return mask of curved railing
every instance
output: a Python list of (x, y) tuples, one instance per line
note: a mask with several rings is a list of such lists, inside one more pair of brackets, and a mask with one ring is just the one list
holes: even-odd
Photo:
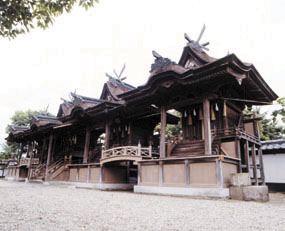
[(104, 159), (104, 158), (108, 158), (116, 156), (135, 156), (148, 157), (152, 157), (152, 148), (151, 146), (146, 148), (140, 147), (140, 145), (136, 146), (125, 146), (117, 147), (105, 150), (102, 150), (102, 154), (101, 158)]

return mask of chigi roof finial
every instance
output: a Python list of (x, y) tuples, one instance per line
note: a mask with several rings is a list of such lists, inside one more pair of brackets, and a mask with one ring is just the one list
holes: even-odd
[(122, 77), (122, 75), (125, 69), (126, 65), (127, 64), (124, 64), (121, 71), (119, 75), (117, 73), (115, 69), (113, 69), (114, 73), (116, 77), (114, 77), (107, 73), (105, 73), (107, 77), (108, 77), (110, 82), (112, 82), (116, 87), (117, 85), (116, 81), (118, 81), (123, 84), (123, 82), (126, 78), (127, 80), (127, 77)]
[(197, 40), (195, 41), (191, 39), (190, 38), (187, 33), (184, 34), (184, 38), (189, 42), (186, 44), (192, 47), (197, 49), (202, 52), (203, 50), (207, 50), (208, 51), (209, 49), (205, 47), (211, 43), (207, 42), (202, 44), (199, 43), (201, 39), (206, 28), (205, 24), (204, 24), (202, 29)]

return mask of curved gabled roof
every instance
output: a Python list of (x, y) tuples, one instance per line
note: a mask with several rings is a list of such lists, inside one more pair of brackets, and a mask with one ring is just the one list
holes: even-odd
[(108, 81), (104, 84), (102, 92), (100, 98), (102, 100), (114, 102), (121, 102), (123, 103), (120, 98), (119, 95), (132, 90), (136, 88), (132, 86), (131, 85), (124, 82), (119, 79), (114, 79), (116, 78), (109, 77), (109, 81)]
[[(138, 101), (145, 97), (150, 97), (156, 93), (161, 87), (169, 88), (173, 85), (177, 84), (185, 86), (189, 86), (198, 84), (213, 85), (217, 84), (224, 85), (230, 82), (234, 83), (235, 81), (240, 84), (236, 87), (247, 94), (242, 99), (244, 100), (250, 100), (255, 101), (254, 105), (262, 104), (265, 102), (270, 103), (278, 98), (275, 92), (267, 84), (253, 65), (244, 63), (240, 61), (234, 53), (220, 59), (213, 59), (204, 52), (200, 52), (190, 47), (185, 47), (178, 65), (171, 64), (165, 66), (150, 77), (145, 85), (140, 86), (135, 89), (119, 95), (119, 97), (128, 103)], [(196, 64), (190, 67), (182, 67), (187, 64), (187, 60), (195, 60)]]

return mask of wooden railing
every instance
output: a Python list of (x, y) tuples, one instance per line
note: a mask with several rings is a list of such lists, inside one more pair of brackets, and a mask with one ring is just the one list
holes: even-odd
[(237, 127), (238, 128), (234, 128), (216, 129), (211, 131), (213, 137), (214, 136), (220, 138), (224, 138), (236, 136), (237, 137), (245, 139), (255, 143), (260, 143), (259, 138), (255, 136), (246, 132), (243, 128)]
[[(31, 158), (23, 158), (20, 160), (20, 164), (18, 165), (30, 165), (30, 160)], [(31, 164), (34, 165), (40, 164), (39, 163), (39, 158), (32, 158), (32, 162)]]
[(50, 175), (56, 171), (58, 169), (64, 164), (64, 159), (62, 159), (64, 158), (60, 159), (55, 162), (49, 166), (48, 171), (48, 175)]
[(172, 152), (176, 145), (180, 143), (181, 141), (180, 136), (173, 136), (175, 137), (170, 137), (172, 138), (168, 139), (167, 144), (167, 156), (170, 156)]
[(37, 177), (42, 174), (44, 170), (46, 165), (44, 164), (40, 164), (34, 169), (32, 169), (31, 178), (33, 179)]
[(152, 147), (150, 146), (147, 148), (143, 148), (139, 145), (137, 146), (127, 146), (117, 147), (106, 150), (102, 150), (102, 154), (101, 157), (102, 159), (117, 156), (124, 156), (122, 155), (129, 156), (137, 156), (148, 157), (152, 157)]

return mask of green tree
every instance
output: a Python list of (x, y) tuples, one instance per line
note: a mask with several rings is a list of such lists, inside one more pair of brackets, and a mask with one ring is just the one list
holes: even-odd
[(89, 7), (93, 7), (95, 2), (98, 2), (98, 0), (35, 0), (0, 0), (0, 36), (10, 38), (15, 38), (19, 34), (25, 33), (29, 31), (36, 26), (44, 29), (53, 23), (55, 17), (60, 15), (64, 12), (70, 12), (75, 4), (76, 3), (87, 10)]
[[(50, 115), (46, 110), (40, 110), (39, 112), (30, 110), (26, 110), (28, 111), (16, 111), (15, 113), (11, 118), (11, 125), (18, 126), (29, 126), (33, 115), (37, 115), (39, 113), (44, 113)], [(18, 153), (17, 153), (20, 148), (20, 145), (16, 143), (11, 142), (7, 142), (3, 144), (2, 145), (3, 153), (5, 153), (1, 156), (4, 156), (6, 158), (14, 158), (16, 157)], [(8, 125), (6, 128), (6, 133), (9, 134), (11, 130), (11, 127)]]
[(282, 108), (278, 110), (273, 111), (272, 114), (274, 122), (277, 120), (277, 116), (280, 115), (281, 117), (282, 122), (285, 123), (285, 97), (278, 99), (277, 102), (279, 104), (283, 107)]
[(269, 140), (284, 139), (285, 131), (285, 129), (283, 125), (279, 125), (274, 119), (270, 119), (266, 118), (267, 114), (268, 113), (260, 113), (260, 108), (256, 108), (251, 111), (245, 109), (243, 113), (246, 119), (250, 118), (255, 117), (263, 118), (262, 119), (258, 121), (258, 125), (260, 133), (260, 139), (263, 140)]

